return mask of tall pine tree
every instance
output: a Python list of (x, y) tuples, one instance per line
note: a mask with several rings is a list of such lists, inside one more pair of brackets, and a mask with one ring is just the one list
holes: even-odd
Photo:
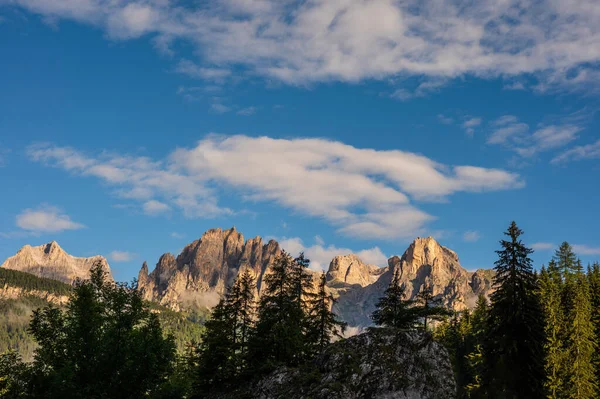
[(330, 342), (332, 338), (336, 337), (341, 338), (346, 327), (346, 323), (339, 321), (331, 309), (335, 301), (333, 297), (326, 289), (326, 274), (321, 273), (317, 294), (312, 298), (308, 302), (309, 313), (308, 318), (309, 327), (308, 332), (308, 339), (309, 343), (313, 348), (312, 352), (317, 353), (322, 353), (324, 349)]
[(487, 337), (484, 347), (485, 370), (483, 383), (488, 398), (544, 398), (544, 332), (543, 315), (540, 302), (538, 282), (532, 268), (532, 261), (529, 256), (533, 251), (525, 246), (519, 238), (523, 233), (513, 221), (505, 233), (508, 239), (500, 241), (502, 249), (497, 251), (498, 259), (495, 264), (494, 286), (496, 290), (491, 296), (491, 305), (488, 318)]
[(399, 273), (394, 273), (391, 283), (385, 291), (384, 296), (380, 298), (376, 305), (376, 308), (371, 317), (376, 325), (404, 329), (410, 329), (415, 328), (420, 316), (418, 309), (414, 308), (415, 300), (404, 299), (405, 293), (405, 286), (400, 281)]
[[(592, 315), (592, 320), (594, 327), (596, 342), (600, 345), (600, 265), (595, 262), (592, 266), (588, 266), (588, 277), (590, 288)], [(596, 350), (593, 356), (593, 360), (596, 376), (596, 382), (600, 384), (600, 350)], [(596, 395), (600, 397), (600, 388)]]

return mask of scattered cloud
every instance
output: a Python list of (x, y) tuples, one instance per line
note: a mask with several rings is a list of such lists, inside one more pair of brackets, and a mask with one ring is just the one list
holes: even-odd
[(521, 157), (525, 158), (529, 158), (541, 152), (557, 149), (563, 147), (577, 138), (577, 135), (583, 128), (579, 126), (570, 124), (559, 124), (540, 126), (532, 132), (528, 124), (520, 122), (517, 117), (510, 115), (506, 115), (497, 119), (490, 124), (493, 130), (487, 140), (487, 144), (503, 145), (512, 150)]
[(437, 117), (440, 122), (441, 123), (447, 125), (453, 124), (454, 123), (454, 119), (450, 117), (446, 116), (442, 114), (438, 114)]
[(257, 109), (255, 108), (257, 107), (251, 106), (249, 107), (243, 108), (237, 111), (237, 115), (248, 116), (254, 115)]
[(525, 84), (519, 81), (515, 81), (511, 82), (508, 82), (504, 84), (503, 89), (506, 90), (526, 90)]
[(163, 202), (162, 202), (155, 200), (148, 200), (150, 201), (146, 201), (143, 205), (143, 211), (148, 215), (154, 216), (162, 214), (171, 210), (170, 206)]
[(83, 224), (72, 221), (70, 217), (58, 208), (50, 205), (42, 205), (34, 209), (26, 209), (16, 216), (16, 225), (23, 230), (33, 233), (52, 233), (61, 232), (67, 230), (77, 230), (85, 227)]
[(557, 248), (554, 243), (542, 242), (536, 242), (531, 245), (531, 248), (536, 251), (548, 251)]
[(473, 136), (475, 132), (475, 127), (480, 126), (482, 122), (482, 118), (476, 117), (471, 117), (469, 118), (463, 122), (462, 126), (468, 136)]
[(310, 269), (317, 271), (327, 271), (331, 260), (336, 256), (341, 255), (356, 254), (364, 263), (380, 266), (386, 266), (388, 258), (377, 246), (370, 249), (356, 251), (346, 248), (341, 248), (331, 245), (326, 246), (323, 240), (317, 235), (314, 245), (306, 246), (300, 238), (284, 238), (278, 241), (283, 249), (290, 253), (294, 256), (303, 251), (307, 258), (311, 260)]
[(174, 232), (173, 232), (169, 235), (173, 238), (177, 239), (181, 239), (185, 237), (185, 235), (180, 233)]
[(390, 97), (402, 101), (406, 101), (410, 100), (414, 98), (422, 98), (434, 93), (438, 92), (445, 86), (449, 83), (447, 79), (434, 78), (430, 78), (425, 80), (420, 83), (412, 90), (405, 88), (399, 88), (390, 94)]
[(600, 246), (594, 247), (586, 245), (576, 244), (575, 243), (572, 247), (574, 252), (579, 255), (592, 256), (596, 255), (600, 255)]
[[(146, 157), (134, 157), (104, 152), (96, 156), (87, 155), (72, 148), (41, 144), (31, 145), (27, 152), (30, 159), (84, 176), (95, 176), (114, 188), (116, 196), (139, 201), (144, 206), (153, 200), (183, 210), (187, 217), (211, 217), (233, 213), (229, 208), (220, 208), (217, 187), (229, 187), (237, 190), (240, 196), (248, 201), (263, 201), (272, 202), (309, 216), (322, 218), (337, 228), (340, 233), (353, 237), (391, 239), (422, 234), (425, 224), (436, 218), (419, 209), (411, 201), (438, 202), (457, 192), (476, 193), (521, 188), (525, 184), (519, 175), (499, 169), (491, 169), (468, 165), (444, 165), (418, 154), (397, 150), (378, 150), (358, 148), (339, 142), (322, 139), (276, 139), (268, 137), (222, 136), (212, 134), (205, 137), (194, 148), (178, 148), (163, 161), (154, 161)], [(152, 209), (165, 208), (153, 203)]]
[(231, 107), (230, 107), (218, 102), (216, 102), (211, 104), (210, 109), (213, 112), (219, 114), (227, 113), (227, 112), (231, 111)]
[(467, 242), (476, 242), (481, 238), (481, 234), (477, 231), (466, 231), (463, 235), (463, 240)]
[(553, 158), (551, 162), (555, 164), (565, 163), (571, 161), (600, 158), (600, 139), (595, 142), (590, 144), (578, 146), (569, 149)]
[(128, 262), (134, 259), (135, 259), (136, 255), (130, 252), (124, 251), (118, 251), (117, 250), (110, 252), (108, 255), (109, 260), (113, 262)]
[(182, 59), (178, 64), (175, 69), (176, 72), (184, 74), (194, 78), (197, 78), (205, 80), (213, 81), (217, 83), (223, 83), (225, 79), (231, 75), (231, 71), (227, 69), (210, 67), (201, 67), (195, 64), (191, 61), (186, 59)]
[[(16, 0), (9, 3), (18, 5), (49, 20), (70, 19), (105, 29), (109, 38), (124, 40), (149, 35), (162, 54), (175, 54), (172, 43), (183, 42), (191, 46), (199, 59), (179, 61), (176, 70), (203, 79), (224, 79), (235, 69), (249, 76), (259, 76), (295, 85), (313, 82), (334, 81), (355, 82), (367, 79), (383, 80), (400, 76), (427, 78), (420, 92), (426, 92), (441, 81), (469, 75), (484, 78), (505, 78), (513, 87), (522, 75), (535, 82), (537, 90), (551, 90), (556, 87), (573, 87), (588, 91), (598, 87), (600, 51), (600, 14), (595, 0), (574, 0), (566, 2), (542, 0), (524, 5), (517, 0), (484, 0), (476, 2), (443, 0), (410, 0), (401, 2), (386, 0), (332, 2), (324, 0), (307, 2), (230, 0), (225, 2), (209, 2), (200, 7), (184, 7), (181, 2), (159, 1), (131, 2), (97, 0), (75, 1), (46, 1)], [(407, 98), (406, 92), (398, 92), (396, 97)], [(419, 89), (411, 93), (418, 96)]]

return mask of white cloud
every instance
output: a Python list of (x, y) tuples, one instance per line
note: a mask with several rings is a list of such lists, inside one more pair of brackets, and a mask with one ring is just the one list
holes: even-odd
[(556, 248), (555, 244), (546, 242), (538, 242), (531, 244), (531, 248), (536, 251), (547, 251)]
[(109, 253), (108, 258), (113, 262), (128, 262), (134, 259), (135, 258), (135, 254), (125, 251), (118, 251), (116, 250)]
[(252, 106), (244, 108), (243, 108), (238, 111), (237, 112), (238, 115), (245, 116), (249, 116), (253, 115), (256, 111), (256, 107)]
[(466, 231), (463, 235), (463, 240), (467, 242), (474, 242), (478, 241), (481, 237), (481, 234), (477, 231)]
[(386, 266), (388, 258), (378, 247), (356, 251), (346, 248), (341, 248), (330, 245), (326, 246), (322, 239), (317, 236), (313, 245), (309, 246), (305, 246), (303, 242), (300, 238), (284, 238), (278, 241), (281, 247), (288, 252), (295, 256), (301, 252), (304, 252), (307, 258), (311, 260), (310, 269), (317, 271), (327, 270), (331, 261), (335, 256), (342, 255), (356, 254), (361, 260), (367, 264), (371, 264), (379, 266)]
[(225, 79), (231, 75), (231, 71), (227, 69), (210, 67), (201, 67), (195, 64), (191, 61), (186, 59), (182, 59), (178, 64), (175, 69), (175, 71), (195, 78), (199, 78), (205, 80), (214, 81), (218, 83), (222, 83)]
[(230, 107), (218, 102), (216, 103), (211, 104), (210, 109), (213, 112), (219, 114), (227, 113), (227, 112), (231, 111), (231, 107)]
[(86, 227), (82, 224), (72, 221), (70, 217), (59, 209), (55, 207), (47, 205), (43, 205), (35, 209), (26, 209), (16, 216), (16, 225), (22, 229), (34, 233), (54, 233), (69, 230), (76, 230)]
[(447, 125), (453, 124), (454, 123), (454, 119), (450, 117), (446, 116), (442, 114), (438, 114), (437, 117), (440, 122), (441, 123)]
[(512, 115), (505, 115), (492, 122), (493, 132), (488, 138), (487, 144), (500, 144), (509, 148), (524, 158), (529, 158), (538, 153), (556, 149), (564, 146), (577, 138), (577, 134), (583, 129), (579, 126), (568, 124), (558, 124), (542, 126), (531, 133), (529, 125), (518, 121), (516, 117)]
[(115, 195), (146, 203), (155, 200), (172, 207), (181, 208), (188, 217), (208, 217), (231, 213), (229, 209), (219, 207), (216, 186), (227, 186), (237, 189), (241, 197), (251, 201), (269, 201), (302, 214), (324, 219), (344, 234), (359, 237), (391, 239), (419, 235), (427, 222), (435, 218), (417, 208), (411, 201), (440, 201), (457, 192), (481, 192), (521, 188), (524, 184), (519, 175), (498, 169), (490, 169), (466, 165), (443, 165), (422, 155), (396, 150), (382, 151), (356, 148), (343, 143), (321, 139), (277, 139), (261, 137), (209, 135), (192, 148), (178, 148), (164, 161), (153, 161), (145, 157), (131, 157), (103, 152), (99, 157), (91, 157), (70, 148), (47, 145), (29, 146), (28, 153), (31, 159), (86, 176), (94, 176), (115, 187)]
[(143, 205), (143, 210), (146, 214), (154, 216), (157, 215), (162, 214), (171, 210), (170, 206), (162, 202), (155, 200), (148, 200), (150, 201), (146, 201)]
[[(48, 19), (70, 19), (104, 28), (110, 37), (124, 39), (152, 34), (162, 53), (175, 52), (169, 45), (176, 41), (190, 43), (199, 57), (188, 70), (202, 78), (213, 73), (202, 70), (239, 68), (242, 72), (294, 84), (336, 80), (354, 82), (366, 79), (383, 79), (410, 76), (424, 76), (437, 82), (467, 75), (485, 78), (504, 77), (514, 86), (517, 77), (524, 76), (536, 81), (537, 90), (550, 90), (554, 87), (576, 87), (589, 91), (598, 86), (597, 64), (600, 59), (600, 8), (596, 0), (539, 1), (524, 4), (518, 0), (483, 0), (475, 2), (464, 0), (410, 0), (401, 2), (390, 0), (315, 0), (310, 2), (229, 0), (221, 2), (208, 2), (201, 7), (185, 8), (182, 3), (159, 0), (136, 2), (93, 0), (71, 1), (16, 0), (12, 2)], [(419, 95), (405, 90), (398, 97)]]
[(482, 119), (478, 117), (471, 117), (463, 122), (462, 126), (468, 136), (473, 136), (475, 132), (475, 127), (481, 125)]
[(600, 255), (600, 247), (594, 247), (586, 245), (576, 244), (575, 243), (572, 247), (574, 252), (579, 255), (593, 256), (594, 255)]
[(173, 238), (177, 239), (181, 239), (185, 237), (185, 235), (180, 233), (174, 232), (173, 232), (169, 235)]
[(580, 146), (576, 146), (564, 152), (553, 158), (551, 162), (556, 164), (571, 161), (579, 160), (600, 158), (600, 139), (595, 142), (590, 144)]

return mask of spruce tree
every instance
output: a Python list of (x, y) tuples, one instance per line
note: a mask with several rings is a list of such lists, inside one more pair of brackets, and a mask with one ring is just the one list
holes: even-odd
[(346, 323), (339, 321), (331, 309), (335, 301), (332, 295), (326, 291), (326, 276), (324, 272), (320, 275), (320, 279), (317, 293), (313, 298), (308, 301), (309, 315), (308, 319), (309, 327), (309, 334), (308, 341), (313, 348), (313, 352), (318, 353), (322, 353), (325, 347), (330, 343), (331, 339), (335, 337), (342, 338), (344, 332), (346, 327)]
[(301, 256), (298, 261), (293, 259), (287, 252), (283, 251), (276, 259), (269, 272), (264, 278), (265, 287), (259, 302), (258, 319), (249, 344), (249, 352), (248, 357), (253, 369), (260, 373), (269, 371), (278, 366), (282, 365), (293, 366), (299, 364), (305, 357), (308, 346), (305, 333), (307, 328), (307, 321), (305, 299), (310, 296), (308, 290), (308, 260)]
[(416, 302), (418, 305), (415, 310), (423, 320), (423, 328), (426, 332), (428, 328), (428, 320), (440, 321), (445, 319), (452, 314), (448, 309), (443, 306), (440, 298), (433, 295), (433, 287), (431, 283), (427, 282), (423, 286), (421, 291), (416, 296)]
[(484, 361), (483, 347), (486, 331), (488, 311), (488, 302), (484, 295), (479, 295), (474, 309), (471, 316), (471, 326), (468, 340), (470, 343), (471, 350), (466, 356), (470, 379), (465, 388), (466, 395), (470, 398), (484, 398), (481, 388), (482, 384)]
[[(595, 262), (592, 266), (588, 266), (588, 277), (590, 288), (592, 315), (592, 320), (594, 327), (596, 342), (600, 345), (600, 265)], [(600, 385), (600, 350), (595, 350), (593, 357), (593, 363), (595, 368), (596, 380)], [(600, 396), (600, 388), (597, 394), (597, 396)]]
[(405, 294), (405, 285), (401, 284), (399, 274), (395, 273), (390, 284), (384, 293), (384, 296), (380, 298), (376, 305), (376, 308), (371, 317), (376, 325), (381, 326), (403, 329), (410, 329), (415, 328), (420, 315), (417, 309), (414, 307), (415, 301), (404, 298)]
[(542, 267), (540, 275), (540, 288), (542, 305), (544, 313), (545, 334), (546, 338), (545, 347), (545, 368), (546, 378), (545, 385), (548, 399), (558, 399), (566, 396), (565, 389), (565, 379), (568, 373), (568, 365), (566, 353), (564, 346), (565, 328), (565, 314), (562, 302), (562, 297), (563, 283), (561, 274), (556, 262), (551, 260), (547, 269)]
[[(577, 272), (573, 277), (573, 300), (568, 319), (568, 357), (570, 369), (567, 392), (569, 398), (578, 399), (589, 399), (596, 398), (597, 386), (596, 376), (593, 364), (593, 356), (597, 349), (597, 344), (592, 317), (592, 311), (589, 284), (583, 272)], [(576, 270), (582, 269), (579, 260)]]
[(491, 303), (488, 320), (487, 337), (484, 348), (485, 367), (484, 384), (488, 398), (543, 398), (544, 380), (543, 353), (544, 335), (543, 315), (540, 302), (538, 283), (532, 268), (532, 261), (529, 256), (533, 251), (525, 246), (519, 238), (523, 233), (513, 221), (505, 233), (508, 239), (500, 241), (502, 249), (497, 251), (498, 259), (495, 264), (494, 286), (496, 290), (491, 296)]

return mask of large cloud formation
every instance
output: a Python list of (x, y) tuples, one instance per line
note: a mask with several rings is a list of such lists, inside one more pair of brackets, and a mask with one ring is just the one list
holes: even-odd
[(140, 201), (146, 211), (149, 204), (161, 204), (161, 209), (180, 208), (188, 217), (208, 217), (235, 212), (219, 205), (220, 188), (235, 189), (240, 197), (248, 201), (264, 201), (277, 204), (291, 210), (327, 221), (345, 235), (370, 238), (391, 238), (411, 236), (422, 231), (425, 224), (435, 218), (414, 206), (413, 201), (443, 201), (456, 192), (481, 192), (520, 188), (525, 185), (518, 174), (500, 170), (467, 165), (452, 166), (441, 164), (422, 155), (396, 150), (361, 149), (340, 142), (321, 139), (277, 139), (268, 137), (230, 136), (208, 135), (194, 147), (176, 149), (165, 160), (155, 161), (145, 157), (134, 157), (106, 152), (96, 155), (89, 155), (72, 148), (43, 144), (32, 145), (27, 149), (30, 159), (82, 175), (94, 176), (115, 187), (115, 193), (119, 196)]
[[(431, 85), (440, 86), (445, 80), (468, 74), (481, 77), (513, 77), (523, 75), (535, 77), (537, 89), (545, 90), (560, 86), (584, 87), (588, 90), (600, 80), (600, 3), (596, 0), (360, 0), (234, 0), (208, 1), (184, 7), (185, 2), (170, 0), (16, 0), (9, 1), (51, 20), (69, 19), (103, 28), (112, 39), (123, 40), (149, 35), (162, 53), (179, 57), (179, 70), (204, 79), (227, 79), (232, 68), (240, 68), (247, 73), (294, 84), (334, 80), (350, 82), (416, 75), (434, 79), (415, 90), (417, 95)], [(174, 51), (179, 40), (192, 44), (199, 59), (192, 61)]]

